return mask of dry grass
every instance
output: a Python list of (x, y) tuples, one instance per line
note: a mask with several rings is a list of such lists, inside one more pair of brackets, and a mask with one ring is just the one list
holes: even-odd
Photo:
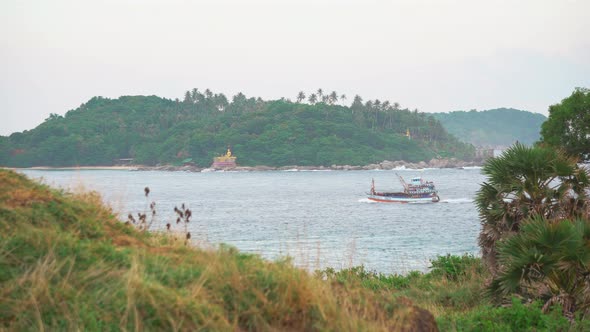
[(408, 301), (400, 301), (389, 291), (377, 292), (358, 283), (342, 283), (333, 279), (323, 280), (293, 266), (290, 261), (268, 262), (255, 255), (242, 254), (230, 247), (206, 250), (185, 246), (183, 239), (168, 235), (140, 232), (116, 220), (112, 211), (104, 206), (96, 193), (67, 194), (27, 180), (24, 176), (0, 169), (0, 329), (15, 330), (148, 330), (280, 331), (329, 330), (335, 331), (437, 330), (432, 314)]

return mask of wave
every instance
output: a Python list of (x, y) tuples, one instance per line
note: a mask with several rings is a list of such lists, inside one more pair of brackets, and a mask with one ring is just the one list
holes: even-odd
[(443, 203), (456, 204), (460, 204), (473, 203), (474, 201), (474, 199), (470, 198), (456, 198), (452, 199), (444, 199), (439, 202)]
[(461, 168), (464, 168), (462, 169), (469, 170), (478, 170), (482, 169), (482, 166), (466, 166)]
[(359, 201), (357, 202), (362, 203), (366, 203), (370, 204), (379, 203), (374, 201), (367, 199), (369, 198), (361, 198), (357, 200)]

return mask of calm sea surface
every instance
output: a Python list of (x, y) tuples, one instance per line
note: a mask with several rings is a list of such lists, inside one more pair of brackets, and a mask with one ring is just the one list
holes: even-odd
[[(297, 265), (311, 270), (325, 267), (344, 268), (363, 264), (368, 269), (386, 273), (405, 273), (412, 270), (427, 270), (430, 260), (438, 255), (471, 253), (478, 254), (477, 238), (479, 227), (477, 212), (473, 202), (475, 193), (484, 179), (479, 169), (428, 169), (422, 170), (368, 171), (314, 171), (224, 172), (202, 173), (118, 171), (110, 170), (49, 171), (27, 170), (22, 172), (33, 178), (42, 178), (45, 183), (74, 190), (80, 187), (99, 191), (106, 201), (125, 219), (127, 214), (147, 211), (149, 202), (156, 201), (157, 212), (156, 229), (164, 230), (166, 223), (175, 220), (174, 207), (184, 203), (194, 212), (189, 228), (195, 242), (200, 245), (229, 244), (244, 252), (255, 253), (270, 259), (286, 256), (291, 256)], [(442, 202), (435, 204), (400, 204), (371, 202), (364, 197), (374, 177), (377, 190), (402, 190), (395, 173), (407, 179), (416, 175), (435, 182)], [(144, 195), (146, 185), (152, 190), (148, 202)]]

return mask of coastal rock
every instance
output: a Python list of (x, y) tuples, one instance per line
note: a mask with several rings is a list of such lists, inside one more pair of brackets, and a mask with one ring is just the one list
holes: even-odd
[(441, 158), (434, 158), (430, 160), (429, 165), (430, 167), (435, 168), (450, 168), (455, 167), (455, 163), (451, 159)]
[(255, 171), (268, 171), (275, 170), (278, 168), (269, 166), (265, 166), (261, 165), (263, 166), (258, 166), (252, 167), (252, 170)]
[(449, 158), (451, 159), (443, 158), (439, 158), (437, 159), (433, 159), (428, 163), (429, 167), (436, 168), (461, 168), (466, 167), (481, 166), (483, 162), (467, 161), (459, 160), (455, 158)]
[(325, 170), (383, 170), (408, 169), (441, 168), (460, 168), (474, 166), (481, 166), (481, 162), (468, 161), (459, 160), (455, 158), (432, 158), (429, 162), (421, 161), (417, 163), (407, 162), (403, 160), (393, 161), (385, 160), (379, 163), (370, 164), (362, 166), (357, 165), (353, 166), (349, 165), (338, 165), (334, 164), (328, 167), (324, 166), (306, 166), (290, 165), (278, 167), (264, 166), (265, 165), (255, 166), (239, 166), (228, 168), (201, 168), (194, 165), (172, 166), (174, 165), (142, 166), (138, 166), (135, 170), (142, 171), (148, 171), (152, 170), (161, 171), (207, 172), (210, 171), (236, 171), (240, 172), (261, 171), (271, 171), (276, 170), (285, 171), (289, 171), (293, 170), (298, 171)]
[(300, 170), (301, 168), (301, 166), (291, 165), (286, 165), (288, 166), (283, 166), (276, 169), (282, 171), (293, 170)]
[(381, 169), (390, 170), (394, 168), (395, 168), (395, 163), (391, 161), (384, 161), (379, 164), (379, 165)]
[(369, 170), (382, 169), (380, 164), (369, 164), (367, 165), (362, 167), (363, 170)]
[(361, 170), (362, 168), (363, 167), (356, 165), (358, 166), (344, 165), (332, 165), (331, 168), (333, 170), (343, 170), (347, 171), (352, 170)]

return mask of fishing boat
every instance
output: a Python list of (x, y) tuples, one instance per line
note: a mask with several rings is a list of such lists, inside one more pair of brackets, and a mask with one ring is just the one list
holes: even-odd
[(441, 201), (437, 193), (438, 193), (433, 182), (424, 180), (420, 177), (415, 177), (411, 179), (410, 183), (408, 183), (400, 176), (396, 174), (404, 188), (404, 192), (379, 192), (375, 190), (375, 183), (373, 178), (370, 192), (368, 194), (368, 199), (372, 201), (381, 202), (412, 203), (433, 203)]

